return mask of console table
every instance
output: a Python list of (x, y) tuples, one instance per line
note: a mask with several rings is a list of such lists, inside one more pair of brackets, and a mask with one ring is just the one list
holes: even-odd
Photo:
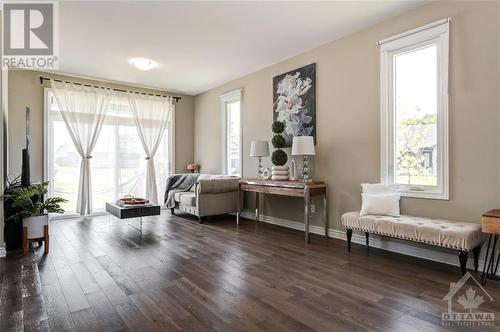
[(309, 244), (309, 232), (311, 215), (310, 208), (310, 198), (313, 196), (323, 196), (324, 202), (324, 208), (323, 215), (324, 219), (325, 235), (328, 239), (328, 229), (329, 225), (328, 212), (328, 188), (326, 183), (322, 181), (312, 180), (305, 181), (301, 180), (293, 181), (277, 181), (267, 180), (243, 179), (239, 181), (237, 220), (238, 225), (241, 209), (241, 197), (244, 192), (254, 192), (256, 195), (256, 221), (259, 222), (259, 194), (269, 194), (296, 197), (303, 197), (304, 202), (305, 241)]
[[(482, 284), (485, 285), (487, 278), (494, 278), (497, 272), (499, 264), (500, 258), (500, 252), (495, 261), (496, 246), (500, 232), (500, 209), (494, 209), (482, 215), (482, 232), (490, 235), (489, 236), (488, 244), (486, 253), (481, 281)], [(489, 257), (490, 248), (490, 244), (492, 244), (492, 248), (490, 257)]]

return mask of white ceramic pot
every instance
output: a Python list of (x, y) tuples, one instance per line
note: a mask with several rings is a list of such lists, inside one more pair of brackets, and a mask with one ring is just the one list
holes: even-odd
[(289, 170), (288, 166), (272, 166), (271, 175), (271, 179), (274, 180), (288, 180), (289, 178)]
[(285, 181), (289, 180), (289, 176), (287, 175), (272, 175), (271, 178), (271, 180), (280, 181)]
[(27, 238), (30, 239), (35, 239), (44, 237), (44, 226), (49, 224), (49, 221), (48, 214), (37, 216), (22, 219), (23, 220), (23, 227), (27, 227)]

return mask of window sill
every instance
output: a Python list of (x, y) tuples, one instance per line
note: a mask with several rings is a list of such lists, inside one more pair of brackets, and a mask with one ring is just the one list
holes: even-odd
[(449, 196), (448, 193), (430, 192), (426, 191), (428, 192), (422, 191), (423, 192), (415, 191), (403, 191), (405, 192), (400, 192), (401, 196), (401, 197), (410, 198), (428, 199), (439, 200), (449, 200)]

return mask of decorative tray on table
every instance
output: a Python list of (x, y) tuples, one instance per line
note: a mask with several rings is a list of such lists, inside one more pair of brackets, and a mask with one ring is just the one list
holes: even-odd
[(147, 199), (130, 196), (124, 196), (124, 197), (118, 200), (117, 203), (124, 206), (135, 206), (146, 205), (150, 205), (149, 200)]

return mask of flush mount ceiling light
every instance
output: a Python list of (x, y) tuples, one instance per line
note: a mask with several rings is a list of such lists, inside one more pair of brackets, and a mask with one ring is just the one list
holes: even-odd
[(156, 66), (156, 62), (153, 61), (153, 60), (146, 58), (132, 58), (131, 60), (130, 58), (130, 63), (138, 69), (140, 70), (147, 71), (151, 69)]

